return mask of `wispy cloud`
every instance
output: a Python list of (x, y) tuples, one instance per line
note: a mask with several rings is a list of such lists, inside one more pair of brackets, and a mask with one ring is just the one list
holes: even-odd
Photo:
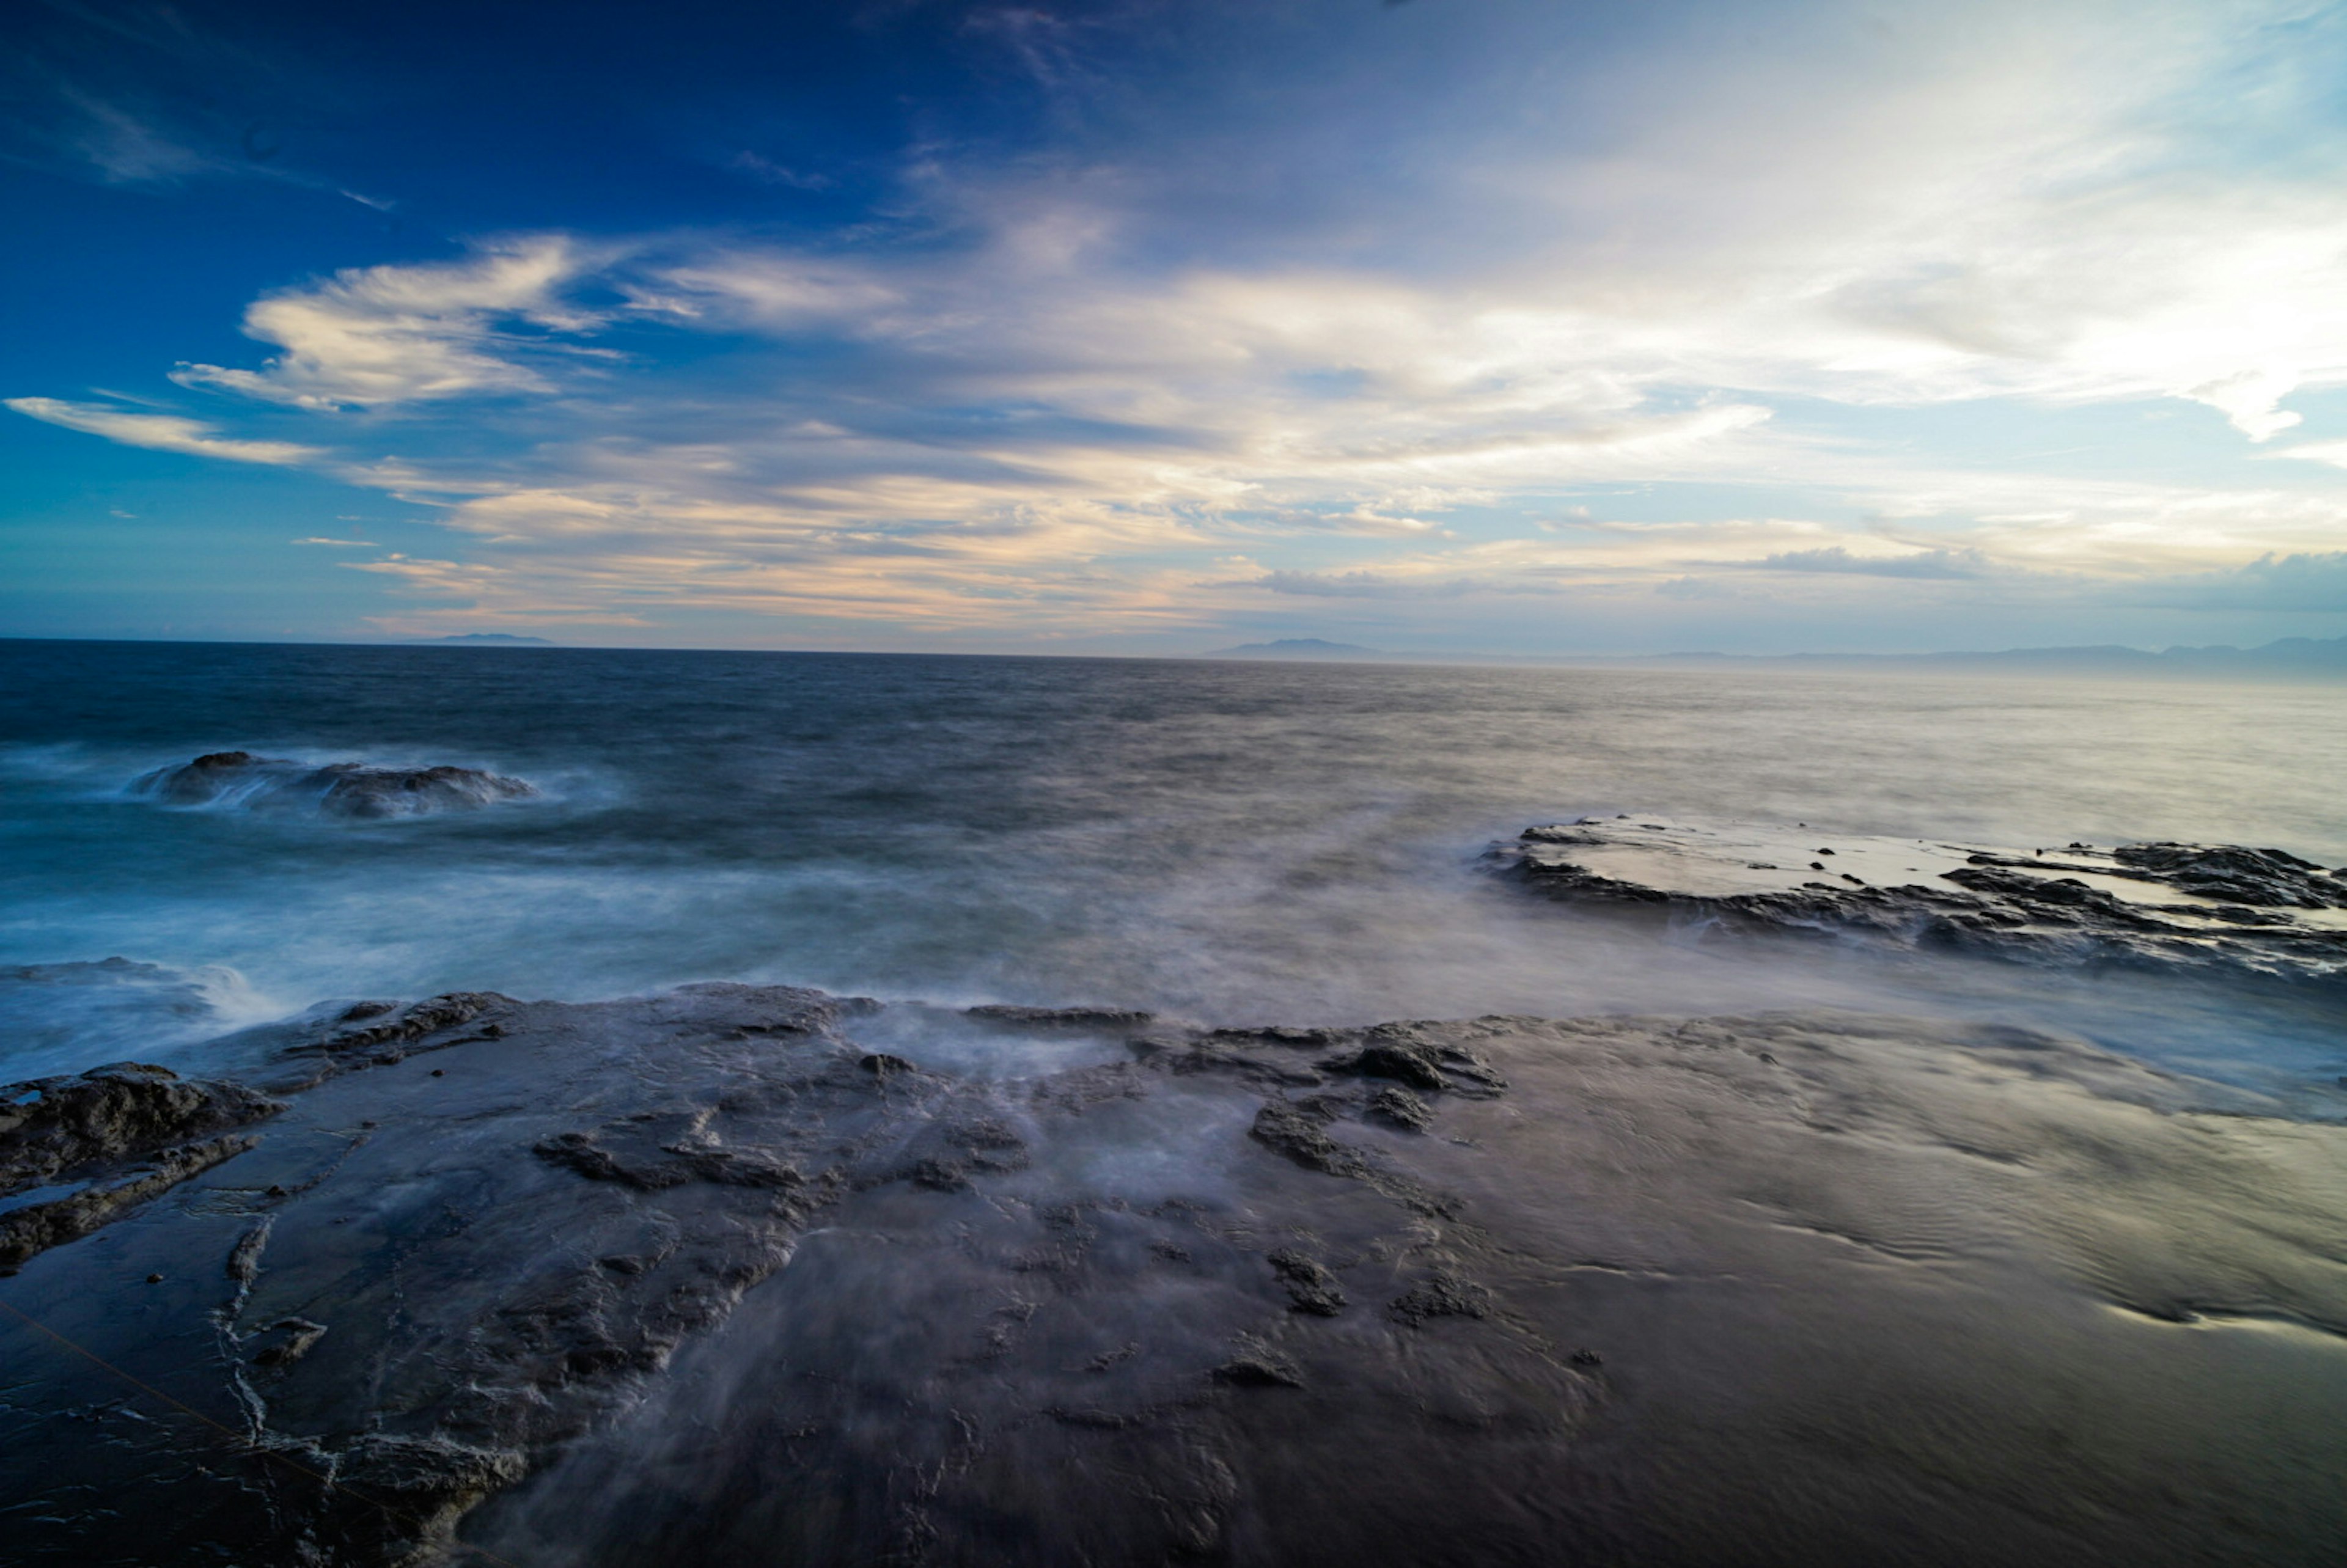
[(170, 415), (134, 413), (103, 405), (72, 403), (46, 397), (30, 396), (2, 400), (7, 408), (44, 422), (102, 436), (128, 446), (234, 461), (283, 466), (315, 463), (328, 456), (322, 449), (292, 443), (228, 438), (216, 435), (212, 426), (198, 420)]
[(1853, 555), (1846, 547), (1835, 546), (1814, 549), (1783, 552), (1768, 556), (1751, 565), (1759, 569), (1810, 573), (1831, 573), (1923, 579), (1965, 579), (1982, 577), (1989, 566), (1983, 555), (1976, 549), (1959, 550), (1932, 549), (1895, 555)]
[(594, 251), (560, 237), (538, 237), (489, 249), (460, 263), (351, 269), (321, 284), (279, 292), (257, 301), (244, 314), (245, 333), (284, 351), (256, 371), (184, 363), (171, 377), (184, 385), (215, 387), (269, 401), (323, 410), (375, 407), (483, 395), (550, 392), (554, 384), (530, 359), (556, 347), (543, 334), (578, 333), (598, 323), (597, 315), (560, 302), (559, 289), (590, 266)]

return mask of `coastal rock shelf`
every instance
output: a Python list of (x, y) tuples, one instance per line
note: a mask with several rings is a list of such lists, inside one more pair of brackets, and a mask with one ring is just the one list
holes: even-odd
[(537, 795), (538, 790), (526, 781), (479, 770), (443, 764), (418, 768), (394, 768), (345, 761), (320, 765), (232, 751), (208, 754), (142, 775), (130, 785), (131, 794), (171, 805), (310, 810), (328, 815), (361, 819), (396, 818), (479, 807)]
[[(2039, 1563), (2326, 1562), (2347, 1528), (2347, 1281), (2336, 1239), (2347, 1200), (2347, 1127), (2281, 1119), (2266, 1102), (2042, 1034), (1831, 1014), (1702, 1020), (1483, 1019), (1345, 1028), (1197, 1029), (1111, 1010), (890, 1007), (784, 988), (711, 985), (601, 1004), (524, 1003), (487, 992), (354, 1007), (298, 1039), (258, 1034), (242, 1086), (127, 1065), (5, 1091), (0, 1171), (13, 1214), (149, 1181), (79, 1233), (36, 1235), (0, 1284), (0, 1488), (14, 1563), (436, 1563), (783, 1564), (850, 1563)], [(181, 1171), (167, 1155), (226, 1137), (238, 1147)]]
[(1909, 946), (1934, 946), (2057, 962), (2116, 962), (2245, 969), (2280, 977), (2335, 980), (2347, 973), (2347, 870), (2329, 870), (2280, 850), (2159, 843), (2004, 849), (1747, 824), (1712, 825), (1627, 815), (1533, 827), (1493, 853), (1505, 870), (1543, 894), (1571, 901), (1652, 907), (1741, 927), (1866, 935)]

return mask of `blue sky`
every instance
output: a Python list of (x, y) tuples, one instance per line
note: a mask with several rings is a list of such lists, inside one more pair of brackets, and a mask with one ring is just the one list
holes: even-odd
[(324, 5), (23, 0), (0, 26), (0, 185), (15, 241), (0, 248), (0, 633), (360, 639), (502, 630), (590, 643), (1149, 653), (1298, 635), (1429, 651), (1910, 650), (2115, 641), (2153, 646), (2347, 631), (2347, 15), (2296, 0), (1583, 5), (1563, 0), (1118, 0), (1071, 5)]

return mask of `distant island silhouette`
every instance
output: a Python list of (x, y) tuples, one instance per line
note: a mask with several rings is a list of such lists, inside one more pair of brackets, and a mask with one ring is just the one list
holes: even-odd
[(498, 632), (474, 632), (450, 635), (422, 641), (433, 645), (557, 646), (548, 640), (540, 637)]
[(2347, 679), (2347, 637), (2322, 640), (2294, 636), (2245, 650), (2229, 645), (2174, 646), (2157, 651), (2114, 644), (1985, 651), (1952, 651), (1919, 653), (1857, 653), (1730, 654), (1710, 651), (1637, 655), (1519, 655), (1388, 651), (1313, 638), (1285, 639), (1213, 651), (1195, 657), (1240, 660), (1717, 669), (1817, 668), (1949, 670), (1981, 672), (2308, 679)]
[(1399, 654), (1363, 646), (1330, 641), (1313, 637), (1241, 645), (1201, 654), (1202, 658), (1336, 660), (1411, 660), (1424, 656)]

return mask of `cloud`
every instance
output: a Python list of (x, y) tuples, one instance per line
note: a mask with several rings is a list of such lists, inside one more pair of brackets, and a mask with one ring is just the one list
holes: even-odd
[(742, 150), (726, 162), (728, 167), (764, 184), (805, 190), (819, 190), (832, 188), (837, 182), (822, 174), (793, 169), (749, 150)]
[(258, 371), (184, 363), (172, 375), (181, 385), (214, 387), (264, 400), (320, 410), (377, 407), (470, 396), (550, 392), (554, 384), (534, 360), (561, 350), (547, 334), (579, 333), (597, 324), (600, 317), (562, 302), (560, 290), (593, 264), (593, 251), (563, 236), (539, 236), (505, 242), (457, 262), (345, 270), (325, 282), (268, 294), (246, 310), (245, 334), (284, 350)]
[(2267, 555), (2234, 569), (2164, 579), (2139, 586), (2126, 596), (2133, 603), (2185, 610), (2347, 614), (2347, 550), (2314, 554)]
[(1758, 569), (1809, 573), (1833, 573), (1922, 579), (1970, 579), (1984, 576), (1989, 567), (1979, 550), (1931, 549), (1898, 556), (1855, 555), (1840, 545), (1819, 548), (1773, 554), (1749, 565)]
[(2303, 444), (2278, 449), (2265, 455), (2272, 457), (2320, 462), (2347, 468), (2347, 440)]
[(27, 396), (2, 400), (7, 408), (44, 422), (102, 436), (124, 445), (241, 462), (277, 466), (294, 466), (313, 462), (325, 456), (319, 448), (285, 442), (223, 438), (213, 434), (214, 427), (197, 420), (169, 415), (132, 413), (101, 405), (70, 403), (47, 397)]
[(2225, 414), (2229, 421), (2252, 441), (2261, 443), (2301, 423), (2301, 415), (2279, 409), (2279, 402), (2297, 387), (2298, 376), (2286, 367), (2271, 364), (2247, 369), (2188, 391), (2185, 395)]

